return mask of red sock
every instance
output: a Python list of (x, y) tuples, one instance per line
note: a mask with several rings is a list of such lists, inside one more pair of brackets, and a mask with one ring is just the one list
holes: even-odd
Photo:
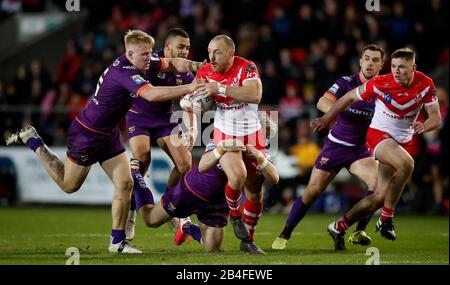
[(386, 221), (386, 219), (390, 217), (393, 218), (394, 216), (395, 209), (391, 209), (384, 207), (383, 206), (381, 213), (381, 218), (380, 218), (382, 222)]
[(242, 196), (242, 191), (235, 190), (232, 188), (227, 184), (225, 188), (225, 194), (228, 206), (229, 206), (230, 210), (230, 215), (233, 217), (239, 217), (241, 214), (240, 200)]
[(243, 221), (248, 231), (250, 236), (250, 240), (253, 240), (253, 235), (257, 224), (263, 211), (263, 203), (254, 203), (248, 200), (246, 200), (244, 206), (244, 210)]
[(335, 222), (335, 229), (341, 233), (346, 231), (349, 227), (349, 223), (346, 217), (344, 216), (343, 216)]

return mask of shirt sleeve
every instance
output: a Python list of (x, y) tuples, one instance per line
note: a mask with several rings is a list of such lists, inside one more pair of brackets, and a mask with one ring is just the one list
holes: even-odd
[(194, 79), (194, 75), (190, 72), (186, 74), (183, 81), (183, 84), (187, 84), (191, 83)]
[(362, 84), (358, 87), (356, 89), (356, 94), (359, 99), (369, 101), (374, 98), (376, 98), (377, 93), (376, 92), (378, 83), (376, 79), (372, 79)]
[(426, 94), (424, 96), (423, 101), (425, 106), (428, 106), (436, 103), (438, 100), (436, 93), (436, 88), (434, 83), (431, 79), (430, 81), (430, 85), (428, 86), (429, 88), (428, 90), (424, 89), (426, 90)]
[(123, 72), (117, 78), (117, 80), (121, 87), (125, 89), (129, 92), (130, 92), (130, 96), (134, 97), (139, 96), (140, 91), (141, 91), (147, 87), (150, 86), (149, 81), (145, 79), (144, 78), (137, 70), (127, 70)]
[(257, 69), (257, 67), (255, 63), (251, 61), (247, 61), (245, 65), (243, 65), (242, 70), (243, 68), (241, 75), (241, 83), (242, 83), (247, 80), (258, 79), (260, 79), (259, 73)]
[(334, 96), (336, 100), (346, 94), (346, 90), (345, 86), (342, 81), (342, 79), (338, 79), (327, 91), (326, 93), (329, 93), (329, 95)]

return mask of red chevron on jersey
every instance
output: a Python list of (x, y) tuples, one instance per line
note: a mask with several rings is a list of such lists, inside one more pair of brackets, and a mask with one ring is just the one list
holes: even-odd
[(403, 143), (411, 140), (413, 131), (412, 126), (423, 105), (427, 106), (437, 102), (435, 86), (431, 78), (418, 71), (415, 71), (413, 81), (407, 88), (396, 83), (392, 73), (385, 75), (375, 77), (357, 88), (356, 93), (360, 99), (369, 100), (375, 100), (375, 114), (370, 127), (386, 132), (399, 142)]
[[(216, 94), (214, 96), (217, 103), (217, 108), (214, 121), (214, 127), (218, 129), (225, 134), (236, 136), (245, 136), (254, 133), (259, 130), (261, 126), (257, 115), (258, 105), (251, 103), (237, 101), (230, 97), (223, 97)], [(239, 87), (243, 86), (244, 82), (248, 80), (260, 80), (259, 74), (256, 66), (253, 62), (238, 56), (234, 56), (233, 63), (231, 67), (223, 73), (214, 72), (211, 64), (207, 64), (199, 68), (197, 72), (196, 78), (205, 80), (209, 82), (215, 81), (223, 84), (227, 86)]]

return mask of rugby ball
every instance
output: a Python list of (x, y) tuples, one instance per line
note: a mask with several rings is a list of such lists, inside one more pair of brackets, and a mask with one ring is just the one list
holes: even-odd
[(211, 110), (215, 110), (216, 106), (215, 100), (213, 96), (209, 96), (205, 98), (200, 94), (200, 92), (195, 91), (190, 95), (190, 100), (194, 108), (199, 107), (202, 113)]

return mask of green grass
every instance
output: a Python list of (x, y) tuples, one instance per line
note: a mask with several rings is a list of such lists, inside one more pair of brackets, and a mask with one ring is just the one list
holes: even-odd
[[(326, 232), (327, 225), (338, 216), (320, 215), (308, 215), (294, 232), (286, 250), (282, 251), (271, 251), (271, 243), (283, 227), (286, 216), (263, 214), (255, 238), (258, 245), (268, 252), (267, 256), (244, 256), (239, 250), (239, 241), (234, 237), (230, 225), (226, 230), (222, 253), (205, 253), (197, 242), (191, 241), (177, 247), (172, 240), (172, 235), (166, 225), (157, 229), (145, 228), (142, 221), (138, 221), (136, 237), (133, 244), (145, 252), (141, 255), (120, 255), (108, 253), (107, 249), (111, 224), (110, 210), (106, 208), (73, 208), (33, 207), (31, 208), (0, 208), (0, 264), (51, 264), (64, 265), (68, 257), (65, 254), (67, 247), (77, 247), (80, 251), (80, 264), (266, 264), (358, 264), (363, 265), (368, 258), (365, 254), (366, 248), (347, 244), (348, 251), (342, 252), (334, 252), (331, 239)], [(381, 264), (449, 264), (449, 217), (409, 216), (397, 216), (395, 220), (398, 239), (394, 242), (382, 239), (374, 230), (375, 219), (368, 225), (368, 233), (374, 239), (371, 246), (379, 248)]]

